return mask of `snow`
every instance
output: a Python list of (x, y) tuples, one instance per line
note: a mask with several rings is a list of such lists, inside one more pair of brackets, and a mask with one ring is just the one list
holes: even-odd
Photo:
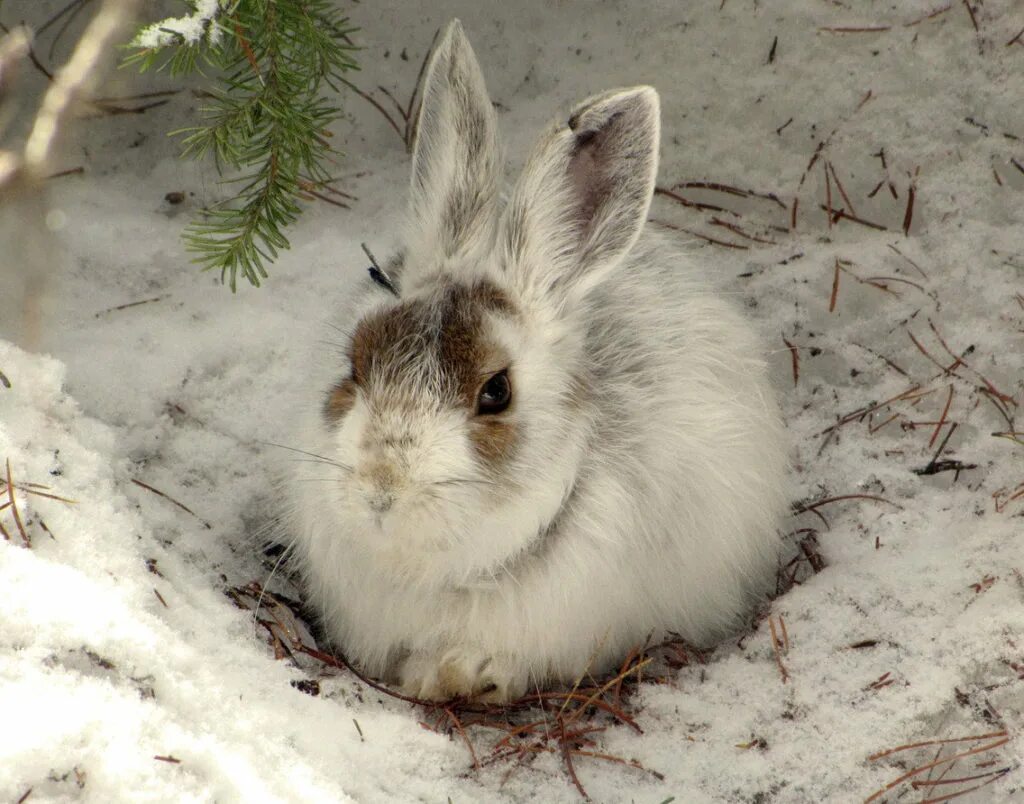
[[(1009, 0), (975, 3), (976, 30), (964, 3), (810, 3), (632, 4), (417, 2), (385, 1), (351, 7), (362, 45), (357, 85), (407, 96), (435, 27), (460, 16), (481, 61), (506, 136), (510, 167), (518, 167), (540, 126), (570, 103), (609, 86), (651, 83), (663, 94), (662, 185), (705, 180), (778, 195), (783, 203), (685, 187), (683, 196), (743, 213), (742, 219), (656, 199), (651, 217), (685, 229), (690, 250), (747, 308), (765, 336), (793, 444), (793, 476), (800, 500), (870, 494), (829, 504), (793, 517), (789, 529), (814, 528), (826, 567), (771, 603), (772, 623), (786, 626), (790, 648), (776, 663), (768, 621), (661, 685), (644, 684), (633, 702), (643, 735), (618, 726), (601, 735), (598, 750), (642, 762), (665, 779), (599, 760), (575, 759), (580, 780), (595, 801), (861, 801), (914, 767), (936, 760), (937, 744), (869, 762), (868, 755), (914, 742), (1008, 732), (1009, 741), (914, 779), (938, 781), (1010, 769), (964, 801), (1012, 801), (1024, 799), (1024, 496), (1024, 446), (1005, 436), (1024, 389), (1024, 169), (1021, 43), (1007, 45), (1024, 25), (1020, 7)], [(59, 228), (39, 342), (30, 341), (10, 294), (0, 307), (0, 452), (17, 484), (41, 483), (74, 505), (19, 489), (16, 500), (33, 547), (25, 549), (9, 508), (0, 517), (13, 538), (0, 546), (0, 799), (42, 801), (579, 800), (559, 758), (546, 755), (502, 781), (507, 764), (474, 771), (464, 744), (420, 727), (431, 715), (368, 689), (348, 674), (277, 659), (225, 589), (268, 580), (274, 559), (260, 552), (275, 518), (275, 471), (291, 464), (271, 443), (285, 443), (306, 354), (329, 354), (332, 316), (365, 273), (364, 240), (381, 256), (395, 245), (409, 167), (402, 143), (375, 109), (352, 95), (336, 131), (343, 188), (359, 197), (351, 210), (311, 205), (264, 289), (230, 292), (188, 264), (178, 236), (190, 213), (222, 196), (211, 166), (179, 162), (164, 132), (190, 124), (201, 100), (185, 91), (145, 114), (82, 119), (55, 169), (86, 168), (48, 184), (51, 225)], [(886, 226), (885, 232), (843, 218), (830, 227), (819, 204), (850, 210), (826, 164), (832, 165), (859, 218)], [(891, 789), (888, 801), (951, 794), (994, 777), (972, 783)], [(168, 87), (121, 72), (105, 82), (104, 96)], [(822, 436), (841, 416), (906, 393), (917, 392)], [(935, 457), (976, 467), (919, 475)], [(947, 745), (944, 755), (1002, 742), (996, 738)], [(749, 240), (711, 221), (716, 216), (772, 244)], [(278, 572), (269, 587), (294, 597), (298, 592)], [(292, 685), (311, 676), (321, 681), (318, 697)], [(916, 193), (908, 235), (903, 230), (910, 185)], [(799, 195), (797, 226), (789, 232), (790, 203)], [(162, 200), (169, 190), (186, 193), (181, 205)], [(699, 235), (749, 247), (722, 248)], [(789, 341), (800, 358), (796, 382)]]
[(222, 12), (222, 0), (194, 0), (190, 3), (193, 7), (192, 13), (181, 17), (165, 19), (148, 25), (141, 29), (132, 41), (133, 47), (146, 48), (160, 48), (180, 43), (191, 45), (199, 45), (205, 37), (208, 44), (217, 45), (220, 35), (220, 28), (217, 23), (217, 18)]

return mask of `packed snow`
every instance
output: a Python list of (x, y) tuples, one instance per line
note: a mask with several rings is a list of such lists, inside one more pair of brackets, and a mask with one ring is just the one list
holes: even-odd
[[(352, 81), (384, 101), (379, 85), (407, 100), (436, 28), (458, 15), (476, 49), (502, 124), (512, 176), (541, 126), (572, 103), (605, 88), (649, 83), (662, 93), (663, 131), (659, 186), (671, 192), (655, 198), (651, 226), (671, 227), (727, 294), (736, 295), (764, 335), (792, 443), (794, 503), (785, 558), (800, 582), (770, 602), (755, 628), (672, 673), (666, 683), (642, 683), (628, 704), (644, 733), (616, 725), (599, 734), (595, 751), (638, 762), (655, 774), (598, 758), (576, 757), (578, 780), (594, 801), (862, 801), (911, 772), (874, 801), (924, 801), (968, 791), (960, 801), (1024, 801), (1024, 437), (1017, 412), (1024, 399), (1024, 36), (1024, 10), (1012, 1), (868, 3), (729, 0), (702, 4), (432, 2), (353, 3), (362, 69)], [(335, 135), (341, 189), (358, 197), (347, 209), (313, 201), (263, 288), (231, 291), (190, 265), (179, 234), (192, 213), (225, 195), (210, 164), (181, 162), (165, 132), (191, 124), (202, 101), (186, 81), (111, 72), (96, 93), (107, 97), (175, 87), (183, 90), (142, 114), (88, 114), (76, 122), (54, 171), (84, 169), (48, 181), (45, 220), (56, 236), (42, 248), (27, 242), (42, 218), (28, 201), (5, 206), (4, 272), (19, 275), (25, 254), (50, 254), (50, 262), (32, 267), (46, 284), (0, 303), (0, 544), (0, 799), (7, 801), (576, 801), (581, 797), (557, 754), (476, 769), (461, 737), (430, 731), (431, 713), (368, 688), (346, 671), (280, 658), (227, 591), (256, 582), (291, 598), (301, 593), (263, 545), (275, 532), (277, 473), (296, 467), (276, 444), (287, 443), (305, 360), (335, 353), (331, 321), (357, 283), (367, 282), (362, 241), (383, 255), (397, 244), (409, 168), (404, 143), (376, 108), (349, 92)], [(49, 0), (24, 13), (37, 24), (62, 6)], [(470, 734), (482, 759), (490, 751), (484, 735)], [(24, 86), (40, 88), (44, 78), (23, 70)]]

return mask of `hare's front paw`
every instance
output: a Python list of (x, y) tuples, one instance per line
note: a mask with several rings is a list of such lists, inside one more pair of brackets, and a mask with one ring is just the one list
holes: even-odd
[(496, 703), (508, 701), (521, 696), (526, 690), (526, 674), (517, 670), (510, 658), (486, 653), (469, 648), (454, 648), (440, 655), (421, 653), (411, 654), (403, 664), (400, 672), (401, 688), (411, 696), (427, 700), (449, 700), (455, 698), (464, 698)]

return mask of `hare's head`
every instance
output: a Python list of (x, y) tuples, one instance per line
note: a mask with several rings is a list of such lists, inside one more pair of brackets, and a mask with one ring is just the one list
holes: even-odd
[(352, 328), (345, 367), (326, 398), (322, 413), (331, 456), (345, 469), (332, 490), (333, 502), (364, 548), (383, 554), (410, 581), (461, 586), (483, 582), (528, 553), (586, 478), (578, 477), (581, 458), (594, 429), (595, 360), (586, 350), (588, 310), (600, 301), (600, 283), (621, 264), (643, 228), (655, 181), (659, 132), (658, 95), (646, 86), (594, 96), (548, 126), (504, 205), (499, 202), (502, 165), (495, 116), (479, 66), (457, 20), (444, 31), (426, 74), (412, 172), (409, 225), (404, 248), (388, 267), (391, 287), (382, 287)]

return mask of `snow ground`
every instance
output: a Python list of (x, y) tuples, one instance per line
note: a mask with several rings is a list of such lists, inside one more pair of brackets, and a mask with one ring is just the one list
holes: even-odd
[[(382, 2), (351, 8), (365, 48), (357, 84), (407, 96), (435, 27), (459, 15), (480, 57), (514, 166), (541, 125), (571, 102), (609, 86), (651, 82), (661, 91), (664, 118), (661, 186), (704, 180), (775, 194), (785, 203), (686, 187), (681, 195), (741, 213), (742, 218), (656, 199), (653, 218), (683, 228), (695, 258), (744, 301), (765, 335), (792, 438), (795, 482), (804, 501), (855, 494), (884, 498), (843, 500), (795, 517), (790, 527), (815, 529), (826, 568), (772, 602), (773, 621), (787, 623), (784, 682), (765, 621), (740, 644), (721, 645), (704, 664), (684, 667), (670, 685), (644, 685), (635, 700), (644, 735), (616, 727), (602, 735), (600, 749), (658, 770), (664, 779), (613, 764), (577, 759), (579, 778), (595, 801), (860, 801), (913, 768), (973, 747), (985, 750), (912, 778), (934, 782), (1007, 771), (956, 784), (894, 787), (882, 800), (921, 801), (993, 782), (961, 800), (1024, 801), (1024, 496), (1024, 446), (1007, 437), (1024, 388), (1024, 167), (1022, 84), (1024, 9), (1009, 0), (965, 3), (719, 2), (698, 4), (607, 2)], [(347, 675), (323, 672), (316, 698), (292, 685), (316, 671), (279, 662), (223, 591), (269, 575), (258, 543), (275, 510), (271, 476), (282, 460), (265, 442), (284, 441), (306, 350), (330, 350), (329, 319), (354, 282), (365, 281), (361, 240), (383, 254), (394, 244), (409, 164), (400, 140), (373, 108), (353, 96), (335, 139), (349, 153), (339, 169), (358, 201), (349, 212), (321, 203), (310, 208), (264, 290), (231, 293), (187, 264), (178, 237), (188, 214), (220, 193), (210, 166), (179, 163), (163, 132), (187, 124), (200, 101), (184, 91), (143, 115), (100, 116), (80, 121), (56, 169), (85, 168), (49, 183), (49, 202), (65, 219), (54, 248), (42, 342), (27, 350), (8, 298), (0, 324), (0, 451), (17, 482), (45, 484), (75, 505), (19, 491), (17, 503), (34, 545), (24, 550), (9, 508), (0, 514), (13, 539), (0, 546), (0, 800), (82, 801), (579, 800), (557, 757), (543, 756), (502, 783), (507, 765), (474, 772), (464, 745), (417, 726), (424, 713), (375, 694)], [(132, 77), (113, 73), (99, 94), (126, 94), (183, 82)], [(1004, 733), (1008, 736), (907, 750), (873, 762), (868, 755), (914, 742)], [(826, 436), (818, 435), (845, 414), (903, 395)], [(936, 458), (974, 467), (919, 475)], [(830, 204), (885, 230), (846, 219), (826, 224)], [(131, 481), (140, 481), (187, 505), (193, 515)], [(715, 216), (770, 244), (752, 240), (711, 221)], [(44, 18), (60, 5), (48, 0), (30, 12)], [(911, 184), (914, 200), (908, 235), (903, 232)], [(800, 198), (795, 230), (788, 231), (793, 197)], [(170, 190), (187, 194), (180, 206), (162, 200)], [(12, 238), (5, 259), (26, 246)]]

